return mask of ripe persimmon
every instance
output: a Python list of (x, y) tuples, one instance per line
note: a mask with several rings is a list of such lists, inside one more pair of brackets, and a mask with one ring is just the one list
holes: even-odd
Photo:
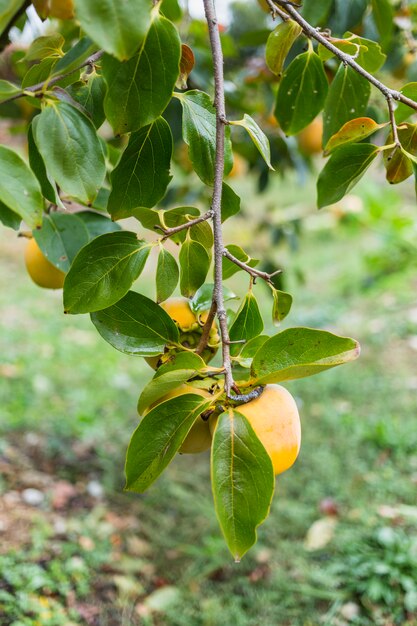
[(44, 255), (39, 246), (34, 238), (31, 238), (28, 242), (25, 252), (25, 262), (28, 273), (34, 282), (41, 287), (51, 289), (59, 289), (63, 287), (65, 276), (64, 272), (55, 267)]
[(319, 116), (313, 120), (310, 124), (299, 133), (297, 137), (299, 149), (306, 156), (318, 154), (322, 152), (323, 126), (323, 122), (322, 117)]

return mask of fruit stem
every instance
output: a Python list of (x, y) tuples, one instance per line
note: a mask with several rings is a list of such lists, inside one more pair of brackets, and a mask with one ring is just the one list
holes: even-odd
[(230, 340), (227, 322), (227, 315), (224, 302), (222, 264), (224, 247), (221, 218), (221, 203), (224, 169), (225, 127), (227, 123), (225, 103), (224, 84), (223, 55), (218, 24), (215, 7), (214, 0), (203, 0), (206, 19), (208, 26), (213, 63), (215, 89), (214, 106), (216, 110), (216, 147), (214, 180), (211, 207), (213, 214), (214, 253), (214, 281), (213, 300), (215, 304), (221, 332), (223, 364), (225, 375), (225, 394), (229, 397), (234, 384), (230, 352)]

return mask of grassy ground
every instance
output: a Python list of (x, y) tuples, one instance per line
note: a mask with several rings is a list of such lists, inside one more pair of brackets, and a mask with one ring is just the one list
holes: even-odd
[[(122, 494), (124, 449), (137, 422), (136, 400), (151, 371), (142, 361), (117, 353), (100, 338), (86, 317), (65, 317), (58, 294), (39, 290), (27, 279), (22, 262), (23, 242), (4, 230), (1, 234), (0, 463), (0, 624), (6, 626), (133, 625), (156, 626), (261, 626), (417, 625), (417, 454), (417, 372), (415, 367), (417, 343), (416, 264), (408, 241), (416, 234), (410, 217), (414, 208), (392, 191), (369, 185), (340, 209), (363, 207), (360, 213), (343, 218), (328, 213), (317, 216), (309, 206), (312, 189), (305, 187), (303, 211), (308, 214), (297, 251), (284, 244), (275, 253), (284, 264), (295, 304), (288, 323), (324, 327), (359, 338), (364, 351), (358, 362), (288, 386), (300, 403), (303, 425), (303, 447), (295, 468), (279, 478), (271, 515), (259, 531), (259, 543), (239, 566), (232, 563), (217, 525), (211, 499), (207, 456), (179, 457), (145, 497)], [(260, 199), (269, 210), (271, 225), (301, 214), (294, 201), (297, 185), (280, 190), (280, 211), (273, 213), (274, 189)], [(240, 222), (241, 236), (250, 242), (251, 232), (247, 219)], [(269, 303), (261, 285), (257, 288), (266, 309)]]

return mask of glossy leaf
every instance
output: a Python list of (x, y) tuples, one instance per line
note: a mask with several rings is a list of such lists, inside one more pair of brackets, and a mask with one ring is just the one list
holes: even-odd
[(275, 485), (273, 468), (271, 460), (246, 418), (236, 411), (231, 410), (219, 416), (213, 439), (211, 458), (211, 477), (215, 508), (220, 525), (230, 551), (236, 561), (240, 561), (243, 556), (256, 541), (256, 529), (268, 516)]
[(43, 200), (39, 183), (34, 174), (24, 160), (15, 152), (9, 148), (0, 145), (0, 192), (1, 202), (7, 207), (22, 218), (32, 230), (38, 227), (42, 224)]
[(206, 365), (202, 358), (193, 353), (187, 352), (180, 352), (175, 355), (172, 361), (159, 367), (154, 377), (145, 387), (142, 392), (138, 402), (138, 410), (139, 414), (143, 414), (153, 403), (162, 398), (168, 393), (181, 385), (204, 370)]
[[(415, 114), (415, 110), (404, 104), (399, 102), (395, 111), (395, 118), (398, 125), (408, 119), (411, 115)], [(407, 83), (401, 90), (400, 93), (409, 98), (416, 101), (417, 99), (417, 82)]]
[[(189, 156), (197, 174), (206, 185), (213, 185), (214, 176), (216, 145), (216, 112), (209, 95), (201, 91), (193, 90), (182, 94), (176, 94), (179, 98), (183, 108), (183, 137), (189, 148)], [(230, 127), (225, 128), (225, 175), (230, 172), (233, 164), (232, 149), (230, 138)]]
[(326, 331), (304, 328), (292, 328), (283, 331), (267, 340), (255, 355), (253, 361), (251, 371), (253, 379), (258, 384), (277, 383), (287, 380), (291, 380), (306, 377), (356, 359), (360, 352), (359, 344), (353, 339), (338, 336)]
[(273, 306), (272, 317), (274, 325), (279, 325), (287, 316), (291, 310), (293, 299), (290, 293), (282, 291), (273, 288)]
[[(384, 151), (384, 162), (386, 170), (386, 176), (388, 181), (392, 184), (397, 184), (404, 181), (413, 174), (413, 169), (412, 160), (416, 158), (417, 154), (417, 125), (404, 123), (398, 130), (398, 136), (401, 144), (401, 148), (389, 149)], [(387, 141), (389, 145), (393, 140), (391, 133)]]
[(351, 68), (341, 64), (330, 86), (327, 98), (325, 103), (323, 121), (324, 121), (323, 142), (325, 146), (329, 140), (346, 122), (359, 117), (363, 117), (366, 111), (371, 90), (370, 83)]
[(36, 124), (33, 128), (35, 142), (45, 164), (47, 170), (60, 187), (69, 195), (78, 199), (86, 204), (90, 204), (96, 196), (99, 188), (102, 184), (106, 173), (104, 157), (101, 144), (91, 121), (76, 108), (65, 102), (58, 102), (44, 108), (37, 120)]
[(221, 210), (222, 222), (235, 215), (240, 212), (241, 204), (241, 199), (233, 189), (227, 184), (223, 182), (222, 191), (221, 206)]
[(28, 149), (29, 163), (32, 170), (39, 182), (43, 196), (53, 204), (58, 206), (62, 206), (55, 183), (48, 173), (46, 169), (44, 161), (35, 143), (33, 130), (36, 126), (39, 116), (36, 116), (32, 121), (28, 128)]
[(15, 14), (17, 13), (24, 3), (24, 0), (0, 0), (0, 34), (2, 34), (5, 29), (9, 24)]
[(155, 17), (144, 41), (136, 55), (126, 62), (121, 62), (107, 55), (102, 58), (102, 67), (103, 75), (108, 85), (108, 90), (104, 105), (107, 118), (117, 135), (135, 131), (154, 122), (163, 112), (171, 99), (174, 87), (179, 74), (179, 67), (181, 52), (181, 43), (175, 26), (164, 17)]
[(179, 277), (179, 269), (174, 256), (167, 250), (163, 246), (160, 249), (156, 271), (156, 290), (157, 302), (162, 302), (168, 299), (174, 291), (178, 283)]
[(120, 300), (128, 291), (143, 269), (150, 250), (151, 245), (139, 240), (134, 232), (120, 231), (102, 235), (93, 240), (84, 247), (75, 258), (64, 284), (64, 312), (76, 314), (96, 311), (109, 307)]
[(131, 0), (125, 3), (118, 0), (74, 0), (76, 17), (84, 31), (104, 50), (122, 61), (130, 58), (137, 50), (146, 35), (150, 22), (150, 6), (148, 0)]
[(271, 154), (269, 140), (265, 134), (252, 117), (247, 114), (244, 114), (244, 119), (230, 122), (231, 125), (240, 126), (246, 130), (260, 153), (265, 162), (272, 171), (274, 169), (271, 164)]
[(44, 217), (41, 230), (34, 230), (33, 235), (41, 250), (51, 263), (63, 272), (68, 272), (70, 266), (76, 255), (82, 247), (88, 243), (89, 239), (88, 231), (83, 221), (75, 214), (67, 214), (55, 212), (45, 216)]
[(329, 154), (339, 147), (350, 143), (362, 141), (364, 139), (370, 136), (379, 130), (386, 127), (389, 123), (377, 124), (372, 118), (362, 117), (350, 121), (343, 125), (341, 129), (334, 135), (330, 138), (325, 148), (325, 155)]
[(181, 446), (197, 417), (209, 406), (210, 402), (194, 394), (185, 394), (180, 397), (174, 398), (160, 404), (153, 409), (143, 418), (138, 427), (134, 432), (127, 451), (126, 464), (126, 490), (142, 493), (156, 480), (173, 458)]
[(336, 149), (321, 172), (317, 181), (318, 203), (318, 208), (322, 208), (336, 202), (344, 197), (357, 183), (361, 179), (380, 151), (380, 148), (371, 144), (364, 143), (346, 145)]
[(192, 297), (198, 289), (204, 282), (208, 272), (210, 264), (210, 258), (206, 249), (199, 243), (188, 238), (181, 247), (179, 255), (180, 271), (180, 286), (181, 294), (188, 298)]
[[(245, 263), (251, 267), (255, 267), (259, 262), (257, 259), (253, 259), (240, 247), (232, 244), (225, 247), (235, 257), (239, 260)], [(223, 271), (223, 279), (225, 280), (231, 277), (239, 271), (243, 271), (240, 267), (225, 257), (224, 256), (222, 261)]]
[(108, 210), (114, 220), (121, 219), (133, 215), (133, 209), (140, 207), (151, 208), (155, 206), (165, 194), (169, 183), (172, 178), (170, 174), (170, 165), (173, 147), (173, 142), (169, 124), (162, 118), (158, 118), (156, 121), (131, 135), (127, 146), (117, 166), (113, 171), (111, 176), (112, 188), (108, 203)]
[(256, 298), (251, 291), (246, 294), (236, 315), (229, 332), (231, 342), (237, 342), (242, 341), (242, 343), (231, 344), (230, 348), (232, 356), (238, 354), (243, 347), (244, 343), (262, 333), (264, 326), (262, 318)]
[(315, 52), (310, 50), (299, 55), (293, 60), (284, 73), (278, 91), (275, 110), (275, 115), (283, 131), (288, 135), (295, 135), (312, 122), (322, 109), (325, 101), (328, 89), (328, 81), (323, 67), (323, 63)]
[(118, 350), (127, 354), (137, 356), (156, 356), (164, 352), (165, 345), (178, 343), (179, 339), (178, 328), (164, 309), (148, 298), (136, 292), (130, 291), (114, 305), (103, 310), (91, 314), (91, 318), (98, 331), (105, 340)]
[(165, 17), (172, 21), (177, 21), (181, 19), (182, 15), (182, 11), (180, 6), (178, 0), (162, 0), (160, 8), (161, 11)]
[(302, 28), (294, 21), (290, 19), (278, 25), (273, 32), (269, 35), (266, 46), (266, 62), (271, 72), (278, 76), (281, 76), (286, 58), (291, 48), (298, 37), (302, 32)]

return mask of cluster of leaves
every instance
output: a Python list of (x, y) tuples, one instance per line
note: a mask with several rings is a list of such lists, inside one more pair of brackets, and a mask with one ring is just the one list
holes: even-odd
[[(216, 112), (208, 92), (186, 88), (187, 77), (194, 67), (194, 55), (188, 44), (182, 42), (174, 22), (182, 18), (177, 0), (163, 0), (151, 8), (148, 0), (120, 3), (108, 0), (105, 11), (97, 0), (74, 0), (75, 23), (70, 20), (59, 32), (41, 36), (19, 57), (24, 70), (21, 84), (0, 80), (0, 103), (23, 97), (36, 109), (27, 131), (29, 164), (12, 149), (0, 145), (0, 221), (17, 230), (24, 219), (45, 256), (66, 274), (64, 289), (64, 311), (71, 314), (90, 314), (93, 324), (108, 343), (125, 354), (149, 358), (169, 355), (139, 399), (139, 411), (159, 402), (141, 421), (129, 446), (126, 467), (128, 489), (141, 492), (150, 486), (177, 453), (196, 420), (209, 409), (220, 413), (212, 447), (212, 482), (217, 515), (232, 554), (239, 559), (256, 540), (256, 528), (267, 516), (275, 484), (271, 461), (246, 419), (234, 411), (235, 404), (225, 397), (222, 367), (212, 367), (184, 341), (178, 326), (160, 305), (178, 288), (196, 315), (210, 308), (214, 291), (209, 276), (213, 253), (213, 231), (202, 211), (210, 206), (180, 206), (170, 184), (175, 129), (179, 128), (190, 162), (207, 199), (213, 185), (216, 161)], [(415, 164), (414, 124), (403, 124), (412, 110), (401, 106), (396, 111), (401, 146), (377, 146), (361, 141), (388, 124), (365, 117), (370, 93), (369, 82), (341, 62), (329, 87), (324, 64), (338, 62), (326, 50), (311, 43), (288, 64), (286, 57), (303, 38), (300, 26), (288, 19), (274, 30), (266, 42), (266, 60), (277, 82), (275, 114), (286, 135), (296, 135), (324, 109), (324, 143), (330, 158), (318, 180), (319, 207), (337, 201), (357, 182), (377, 155), (384, 152), (390, 182), (400, 182)], [(242, 391), (311, 375), (357, 358), (357, 342), (322, 330), (295, 327), (267, 337), (252, 282), (237, 311), (229, 314), (233, 374)], [(252, 115), (244, 113), (242, 119), (230, 120), (225, 132), (225, 176), (233, 167), (233, 133), (244, 132), (269, 170), (273, 170), (269, 140)], [(379, 44), (349, 32), (341, 39), (330, 39), (338, 49), (353, 55), (366, 71), (377, 72), (386, 59)], [(131, 288), (143, 272), (152, 249), (157, 250), (156, 301)], [(290, 311), (292, 298), (271, 284), (274, 323), (280, 323)], [(240, 198), (227, 183), (223, 183), (221, 220), (225, 221), (240, 211)], [(188, 381), (211, 394), (208, 398), (192, 393), (162, 401), (171, 389)], [(228, 253), (251, 268), (257, 264), (237, 243), (228, 246)], [(223, 261), (223, 280), (231, 279), (242, 267), (225, 257)], [(134, 217), (139, 232), (122, 230), (114, 221)], [(12, 14), (0, 14), (4, 29), (24, 2), (14, 2)], [(407, 85), (403, 92), (413, 96), (414, 85)]]

